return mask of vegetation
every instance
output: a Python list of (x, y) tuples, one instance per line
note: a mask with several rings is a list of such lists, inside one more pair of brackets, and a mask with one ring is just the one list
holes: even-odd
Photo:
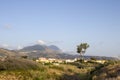
[(0, 80), (98, 80), (113, 79), (117, 79), (119, 80), (120, 76), (120, 61), (116, 61), (108, 60), (106, 63), (102, 64), (94, 62), (92, 62), (93, 59), (87, 62), (84, 62), (84, 61), (80, 63), (79, 61), (77, 62), (69, 63), (59, 64), (61, 65), (47, 64), (37, 63), (31, 60), (26, 59), (22, 58), (18, 58), (8, 57), (0, 61)]
[(39, 69), (39, 68), (38, 64), (30, 60), (19, 58), (8, 57), (0, 61), (0, 71), (6, 71), (10, 70), (8, 71), (13, 70), (30, 70), (28, 69), (34, 70)]
[(81, 44), (77, 46), (77, 54), (78, 52), (83, 60), (83, 56), (81, 55), (85, 54), (86, 50), (89, 46), (87, 43), (81, 43)]
[(95, 67), (95, 69), (94, 69), (90, 72), (89, 79), (90, 80), (120, 80), (120, 61), (108, 61), (107, 63), (103, 64), (102, 64), (99, 66)]
[(20, 57), (26, 59), (29, 57), (25, 55), (23, 56)]
[(34, 62), (29, 60), (18, 58), (20, 59), (11, 58), (9, 58), (3, 61), (1, 61), (0, 68), (0, 80), (76, 80), (83, 79), (85, 80), (85, 78), (87, 71), (86, 69), (80, 69), (75, 66), (76, 65), (68, 64), (54, 65), (50, 64), (48, 65), (44, 65), (40, 63), (35, 64), (37, 63)]

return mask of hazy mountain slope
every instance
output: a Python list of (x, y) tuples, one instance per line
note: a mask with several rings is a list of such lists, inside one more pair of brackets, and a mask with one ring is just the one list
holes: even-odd
[(48, 48), (56, 51), (60, 51), (61, 49), (54, 45), (50, 45), (49, 47), (48, 45)]
[[(16, 56), (14, 57), (28, 56), (30, 58), (37, 58), (42, 57), (51, 58), (55, 58), (70, 59), (79, 58), (79, 55), (73, 54), (73, 55), (66, 53), (62, 52), (57, 46), (53, 45), (49, 46), (43, 45), (34, 45), (32, 46), (27, 46), (20, 50), (11, 50), (0, 48), (0, 54), (1, 58), (3, 56)], [(87, 59), (91, 59), (89, 58), (93, 57), (97, 59), (104, 59), (113, 60), (117, 59), (113, 57), (97, 56), (86, 56), (83, 58)]]
[(26, 55), (31, 58), (45, 57), (53, 57), (54, 58), (59, 57), (58, 53), (59, 55), (61, 50), (56, 46), (54, 45), (47, 46), (45, 45), (32, 45), (34, 46), (29, 46), (25, 47), (22, 49), (18, 51), (20, 55), (22, 55), (20, 54)]
[(34, 46), (29, 46), (25, 47), (19, 51), (31, 51), (38, 50), (43, 51), (47, 49), (48, 47), (44, 45), (32, 45)]
[(16, 56), (16, 52), (9, 50), (1, 48), (0, 49), (0, 56)]

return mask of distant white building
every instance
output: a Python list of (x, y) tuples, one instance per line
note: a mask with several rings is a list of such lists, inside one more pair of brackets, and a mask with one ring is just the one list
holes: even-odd
[(35, 61), (37, 62), (50, 63), (63, 63), (63, 60), (51, 58), (47, 58), (49, 59), (45, 58), (42, 57), (37, 60)]
[(95, 62), (103, 64), (107, 61), (104, 60), (96, 60)]
[(72, 63), (76, 61), (74, 60), (68, 59), (64, 61), (67, 63)]

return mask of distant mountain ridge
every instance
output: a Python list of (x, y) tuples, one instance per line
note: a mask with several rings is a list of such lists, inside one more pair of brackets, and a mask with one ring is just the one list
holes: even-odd
[(49, 48), (56, 51), (60, 51), (61, 49), (54, 45), (51, 45), (47, 47)]
[(10, 50), (2, 48), (0, 48), (0, 54), (1, 58), (3, 56), (16, 56), (17, 55), (15, 51)]
[(46, 45), (42, 45), (36, 44), (36, 45), (24, 47), (23, 49), (20, 49), (20, 51), (31, 51), (35, 50), (40, 51), (44, 51), (48, 49), (51, 50), (56, 51), (60, 51), (60, 50), (57, 46), (53, 45), (48, 46)]
[(20, 55), (23, 54), (21, 55), (26, 55), (30, 57), (31, 58), (45, 57), (59, 58), (60, 55), (58, 54), (62, 54), (61, 51), (62, 53), (61, 49), (54, 45), (46, 46), (48, 45), (39, 45), (38, 44), (34, 45), (25, 47), (22, 49), (18, 50), (18, 51)]
[[(79, 55), (78, 54), (74, 55), (66, 53), (61, 51), (61, 49), (54, 45), (47, 46), (45, 45), (32, 45), (34, 46), (29, 46), (22, 48), (24, 49), (16, 50), (10, 50), (2, 48), (0, 48), (0, 57), (7, 56), (12, 56), (17, 57), (26, 56), (24, 55), (29, 56), (27, 57), (31, 59), (36, 58), (42, 57), (49, 58), (53, 58), (66, 59), (70, 59), (79, 58)], [(104, 59), (113, 60), (118, 59), (113, 57), (98, 56), (84, 56), (85, 59), (91, 59), (89, 58), (93, 57), (97, 59)]]
[(29, 46), (25, 47), (22, 49), (19, 50), (22, 51), (30, 51), (37, 50), (41, 50), (42, 51), (47, 49), (45, 48), (49, 48), (47, 46), (43, 45), (32, 45), (34, 46)]

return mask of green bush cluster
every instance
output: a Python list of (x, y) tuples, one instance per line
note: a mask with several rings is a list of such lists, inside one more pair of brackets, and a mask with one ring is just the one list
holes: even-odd
[[(92, 80), (103, 80), (108, 79), (113, 80), (118, 80), (118, 77), (120, 77), (119, 75), (120, 73), (119, 74), (120, 68), (120, 62), (119, 61), (109, 60), (109, 61), (102, 65), (102, 64), (96, 67), (92, 70), (90, 72), (89, 79)], [(113, 78), (114, 78), (115, 79), (113, 79)]]
[(39, 69), (39, 66), (34, 62), (30, 60), (17, 58), (7, 58), (3, 61), (0, 61), (0, 71), (7, 70), (26, 70), (33, 69), (34, 70)]
[(54, 65), (50, 65), (49, 68), (56, 69), (62, 71), (64, 71), (64, 67)]

